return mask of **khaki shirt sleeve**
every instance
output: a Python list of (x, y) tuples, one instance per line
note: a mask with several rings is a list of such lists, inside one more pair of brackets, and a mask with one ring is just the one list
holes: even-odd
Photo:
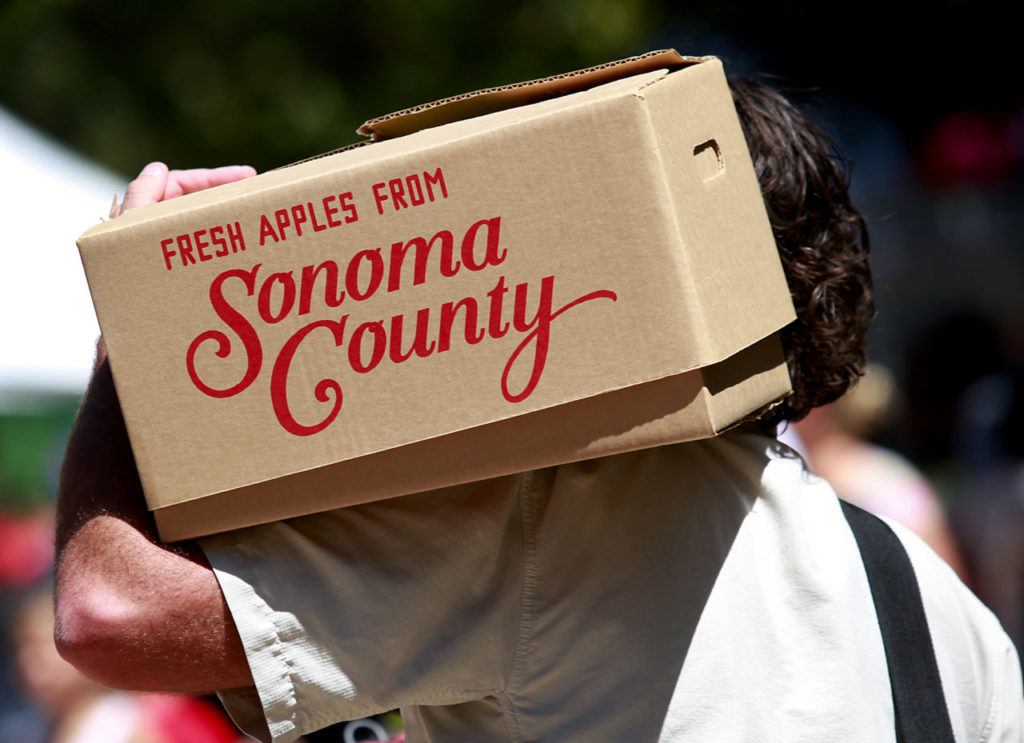
[(452, 704), (490, 696), (503, 688), (512, 663), (523, 579), (519, 493), (520, 475), (399, 498), (241, 530), (200, 540), (214, 568), (244, 644), (256, 689), (222, 693), (226, 707), (243, 730), (263, 740), (281, 743), (342, 720), (354, 719), (412, 704)]

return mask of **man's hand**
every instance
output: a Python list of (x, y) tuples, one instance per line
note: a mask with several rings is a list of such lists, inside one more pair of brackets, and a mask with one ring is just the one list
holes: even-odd
[(250, 177), (257, 173), (251, 166), (226, 166), (210, 169), (169, 170), (163, 162), (154, 162), (147, 165), (135, 180), (128, 185), (123, 203), (114, 212), (115, 217), (128, 210)]
[[(252, 685), (252, 680), (241, 644), (213, 572), (195, 543), (161, 544), (146, 505), (102, 341), (98, 345), (96, 367), (69, 440), (58, 489), (55, 641), (62, 655), (86, 674), (109, 686), (128, 689), (199, 692)], [(118, 212), (254, 175), (254, 169), (243, 166), (170, 172), (162, 163), (150, 163), (130, 185)]]

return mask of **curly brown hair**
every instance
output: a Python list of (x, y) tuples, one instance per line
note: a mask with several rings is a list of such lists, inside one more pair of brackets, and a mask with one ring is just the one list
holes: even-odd
[(730, 87), (756, 171), (797, 314), (797, 320), (782, 330), (781, 335), (794, 393), (761, 417), (766, 424), (800, 420), (813, 408), (837, 399), (863, 374), (866, 366), (865, 335), (875, 313), (869, 257), (869, 238), (862, 215), (851, 205), (848, 190), (848, 163), (839, 153), (836, 144), (779, 92), (755, 80), (730, 80)]

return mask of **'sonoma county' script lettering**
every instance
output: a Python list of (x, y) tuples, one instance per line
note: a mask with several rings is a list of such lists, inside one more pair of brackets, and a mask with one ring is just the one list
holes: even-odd
[[(292, 271), (263, 274), (261, 262), (247, 269), (226, 270), (214, 278), (208, 291), (212, 309), (226, 329), (208, 329), (193, 338), (185, 357), (189, 377), (197, 389), (214, 398), (230, 398), (248, 389), (264, 369), (265, 348), (258, 326), (277, 324), (291, 316), (321, 316), (296, 330), (275, 353), (270, 368), (270, 398), (276, 418), (285, 430), (300, 437), (324, 431), (339, 416), (343, 401), (342, 384), (328, 377), (315, 384), (314, 398), (330, 407), (321, 420), (302, 423), (293, 416), (288, 396), (288, 376), (297, 353), (305, 344), (332, 343), (343, 366), (359, 375), (371, 373), (383, 363), (403, 364), (414, 357), (423, 358), (449, 350), (457, 336), (470, 346), (513, 333), (522, 337), (506, 361), (500, 380), (501, 395), (511, 403), (522, 402), (535, 391), (546, 365), (553, 321), (568, 310), (595, 299), (617, 300), (615, 292), (605, 289), (594, 291), (555, 307), (555, 276), (544, 276), (537, 286), (524, 281), (511, 287), (503, 274), (483, 296), (471, 296), (383, 319), (357, 322), (347, 313), (324, 319), (322, 310), (339, 308), (346, 302), (363, 302), (382, 292), (399, 292), (406, 280), (416, 285), (426, 282), (428, 270), (448, 280), (463, 271), (477, 272), (503, 265), (508, 251), (501, 247), (501, 216), (471, 223), (457, 245), (453, 232), (443, 229), (429, 238), (419, 236), (392, 244), (386, 259), (381, 248), (359, 250), (343, 266), (331, 260)], [(214, 387), (203, 380), (196, 357), (211, 354), (226, 360), (240, 352), (244, 355), (245, 371), (237, 382), (227, 387)], [(247, 316), (225, 295), (224, 286), (229, 283), (243, 286), (249, 311)], [(513, 371), (520, 359), (533, 360), (523, 388), (511, 390)], [(259, 317), (256, 326), (248, 317)], [(455, 330), (461, 319), (461, 333)]]

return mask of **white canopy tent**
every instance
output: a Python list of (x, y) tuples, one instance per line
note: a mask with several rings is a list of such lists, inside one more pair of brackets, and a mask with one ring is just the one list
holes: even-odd
[(87, 161), (0, 108), (0, 409), (17, 406), (19, 399), (41, 393), (81, 393), (88, 380), (99, 330), (75, 242), (83, 231), (107, 216), (115, 194), (123, 192), (128, 180)]

